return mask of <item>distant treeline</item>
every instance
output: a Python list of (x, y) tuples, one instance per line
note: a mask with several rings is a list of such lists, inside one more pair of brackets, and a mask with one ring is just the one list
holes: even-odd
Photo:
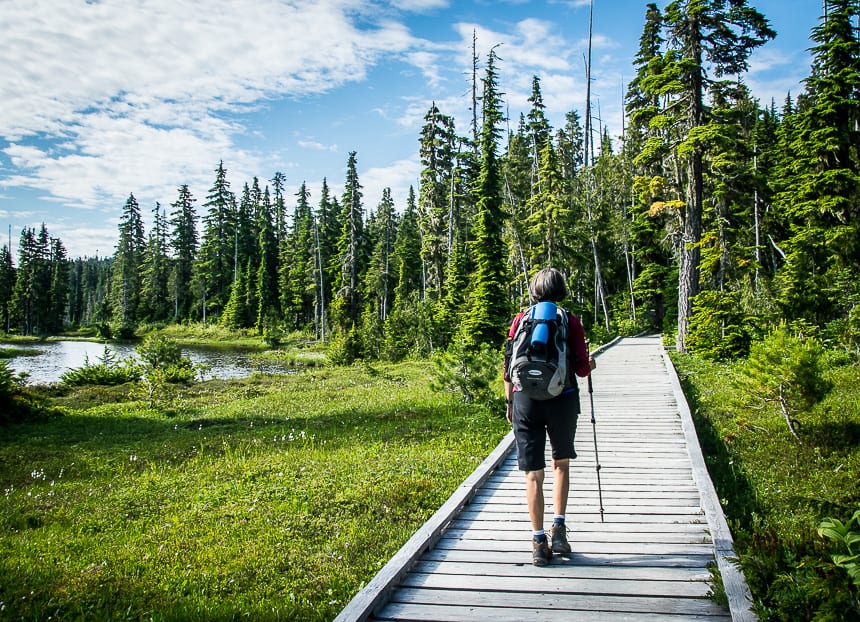
[(142, 323), (201, 321), (266, 333), (304, 329), (336, 342), (349, 357), (390, 358), (426, 354), (451, 342), (500, 344), (511, 313), (527, 302), (527, 280), (539, 267), (554, 265), (568, 276), (572, 296), (568, 304), (599, 334), (655, 329), (677, 335), (677, 347), (721, 358), (745, 354), (751, 342), (782, 322), (856, 350), (860, 336), (860, 234), (857, 215), (860, 210), (860, 53), (857, 0), (827, 0), (825, 17), (813, 31), (813, 61), (803, 94), (763, 105), (752, 97), (742, 78), (753, 50), (775, 36), (765, 17), (744, 2), (702, 4), (670, 2), (664, 11), (649, 4), (626, 98), (626, 128), (619, 148), (590, 110), (567, 112), (563, 128), (549, 126), (538, 76), (533, 77), (530, 110), (503, 132), (504, 107), (493, 50), (482, 68), (474, 51), (473, 117), (464, 132), (433, 103), (427, 112), (419, 139), (422, 178), (403, 206), (395, 206), (388, 188), (369, 208), (362, 193), (355, 151), (349, 154), (343, 195), (332, 197), (325, 179), (319, 197), (311, 197), (304, 183), (295, 197), (284, 195), (286, 179), (280, 171), (265, 183), (255, 178), (235, 194), (222, 161), (201, 207), (184, 184), (169, 208), (155, 204), (152, 230), (145, 232), (139, 204), (131, 194), (123, 207), (116, 250), (110, 259), (67, 259), (65, 247), (43, 228), (22, 231), (17, 266), (5, 246), (0, 257), (0, 314), (7, 329), (24, 334), (52, 334), (70, 327), (97, 325), (115, 335), (131, 334)]

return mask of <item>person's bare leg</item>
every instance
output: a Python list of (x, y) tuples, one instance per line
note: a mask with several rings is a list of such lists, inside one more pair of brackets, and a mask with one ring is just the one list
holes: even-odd
[[(554, 511), (557, 516), (565, 516), (569, 492), (569, 482), (570, 478), (569, 471), (569, 459), (553, 460), (553, 489)], [(571, 551), (567, 538), (566, 522), (563, 524), (554, 522), (551, 532), (552, 551), (562, 555), (568, 555)]]
[(544, 470), (536, 470), (525, 472), (527, 501), (529, 513), (533, 530), (536, 531), (543, 529), (544, 513), (544, 505), (543, 484), (545, 477)]
[(569, 471), (570, 459), (563, 459), (561, 460), (553, 460), (554, 479), (553, 484), (553, 490), (554, 508), (556, 515), (565, 515), (569, 492)]
[(547, 565), (552, 557), (552, 553), (549, 547), (549, 543), (545, 534), (540, 535), (543, 531), (544, 509), (543, 483), (545, 478), (545, 471), (539, 470), (526, 472), (526, 488), (528, 509), (533, 531), (538, 532), (532, 540), (533, 558), (533, 564), (537, 566)]

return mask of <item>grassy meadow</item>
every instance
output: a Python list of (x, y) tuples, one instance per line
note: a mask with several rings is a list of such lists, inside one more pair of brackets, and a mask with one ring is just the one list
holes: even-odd
[(56, 389), (45, 399), (56, 414), (37, 421), (2, 427), (0, 458), (0, 619), (19, 620), (235, 620), (330, 620), (492, 450), (508, 429), (501, 415), (430, 390), (432, 363), (415, 362), (392, 365), (313, 368), (286, 375), (201, 383), (173, 389), (153, 406), (130, 386)]
[[(834, 563), (833, 556), (849, 554), (848, 548), (822, 537), (817, 531), (823, 519), (833, 517), (848, 525), (860, 504), (860, 365), (835, 358), (823, 366), (823, 376), (829, 388), (824, 398), (794, 417), (798, 438), (793, 437), (783, 416), (774, 408), (753, 408), (736, 385), (740, 364), (708, 362), (696, 357), (674, 355), (673, 360), (681, 377), (709, 468), (735, 539), (742, 568), (752, 591), (760, 621), (795, 621), (846, 622), (860, 620), (860, 580), (852, 583), (849, 573), (851, 561), (841, 568)], [(860, 542), (860, 525), (854, 525), (847, 535), (856, 556)], [(860, 558), (854, 557), (855, 570)]]

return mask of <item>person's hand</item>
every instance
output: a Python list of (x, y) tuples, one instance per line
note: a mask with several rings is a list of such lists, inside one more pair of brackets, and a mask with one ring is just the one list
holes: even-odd
[(506, 405), (506, 418), (508, 422), (508, 423), (512, 425), (512, 405), (509, 401)]

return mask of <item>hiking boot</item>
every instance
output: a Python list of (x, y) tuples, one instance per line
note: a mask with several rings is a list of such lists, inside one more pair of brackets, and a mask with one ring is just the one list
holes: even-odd
[(552, 552), (551, 552), (546, 538), (542, 538), (541, 542), (533, 539), (533, 564), (536, 566), (544, 566), (548, 564), (552, 557)]
[(556, 525), (554, 524), (551, 529), (551, 546), (552, 552), (562, 555), (567, 555), (571, 553), (571, 548), (568, 542), (566, 533), (567, 529), (565, 524)]

